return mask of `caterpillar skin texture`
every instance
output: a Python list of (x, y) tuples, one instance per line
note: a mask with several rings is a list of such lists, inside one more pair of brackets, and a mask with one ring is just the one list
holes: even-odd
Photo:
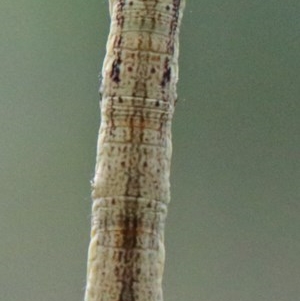
[(102, 95), (101, 108), (101, 123), (99, 132), (95, 173), (92, 186), (92, 214), (91, 237), (88, 254), (87, 283), (84, 301), (163, 301), (162, 282), (165, 256), (164, 245), (164, 228), (168, 204), (170, 200), (170, 185), (169, 180), (172, 149), (171, 134), (171, 124), (176, 97), (176, 86), (178, 78), (178, 65), (179, 29), (185, 1), (175, 0), (109, 0), (111, 23), (103, 69), (100, 91)]

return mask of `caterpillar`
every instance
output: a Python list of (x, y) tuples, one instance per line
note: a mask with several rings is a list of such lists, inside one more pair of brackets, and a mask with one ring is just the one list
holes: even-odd
[(169, 180), (172, 149), (171, 126), (176, 98), (176, 86), (178, 77), (179, 30), (185, 2), (181, 0), (109, 0), (109, 9), (111, 22), (102, 72), (102, 78), (100, 90), (101, 98), (101, 121), (98, 138), (95, 174), (92, 185), (92, 211), (91, 234), (88, 256), (85, 301), (163, 301), (162, 284), (165, 257), (164, 240), (164, 229), (167, 212), (167, 206), (170, 200), (170, 184)]

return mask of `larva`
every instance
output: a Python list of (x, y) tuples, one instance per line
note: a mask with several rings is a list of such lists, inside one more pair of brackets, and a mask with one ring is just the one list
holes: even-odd
[(109, 0), (111, 23), (102, 73), (102, 83), (100, 89), (102, 95), (101, 108), (101, 123), (99, 132), (95, 173), (92, 188), (92, 214), (91, 237), (88, 254), (87, 283), (84, 301), (163, 301), (161, 284), (163, 275), (165, 253), (164, 248), (164, 227), (170, 195), (170, 185), (169, 180), (172, 149), (171, 134), (171, 124), (176, 97), (176, 86), (178, 78), (178, 36), (185, 0)]

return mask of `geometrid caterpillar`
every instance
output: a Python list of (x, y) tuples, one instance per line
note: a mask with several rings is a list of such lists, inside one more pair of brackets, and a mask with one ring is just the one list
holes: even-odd
[(91, 237), (88, 255), (87, 280), (85, 301), (163, 301), (161, 286), (164, 266), (164, 227), (170, 195), (169, 175), (172, 149), (171, 138), (171, 124), (176, 97), (176, 86), (178, 78), (178, 42), (179, 29), (185, 1), (179, 0), (109, 0), (111, 23), (102, 73), (103, 80), (100, 89), (102, 94), (101, 109), (101, 123), (99, 132), (96, 163), (92, 194), (93, 203), (92, 213)]

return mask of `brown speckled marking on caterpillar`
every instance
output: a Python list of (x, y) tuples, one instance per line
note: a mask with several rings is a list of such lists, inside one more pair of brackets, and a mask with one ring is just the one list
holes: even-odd
[(85, 301), (163, 301), (161, 284), (164, 266), (164, 227), (170, 195), (169, 175), (172, 149), (171, 138), (171, 123), (176, 97), (176, 85), (178, 78), (178, 33), (184, 5), (184, 0), (109, 0), (111, 24), (107, 45), (107, 51), (102, 70), (102, 83), (100, 89), (102, 95), (101, 108), (101, 123), (99, 132), (95, 174), (92, 193), (93, 200), (91, 238), (88, 256), (87, 281)]

